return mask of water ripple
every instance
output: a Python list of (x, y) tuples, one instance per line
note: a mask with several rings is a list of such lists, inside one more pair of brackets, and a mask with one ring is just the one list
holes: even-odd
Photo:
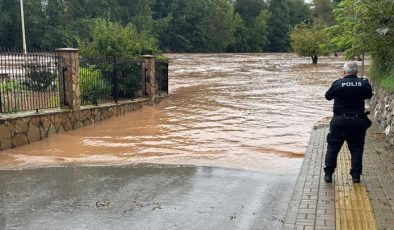
[(331, 114), (331, 103), (325, 101), (324, 93), (332, 81), (339, 77), (341, 61), (334, 58), (321, 58), (325, 64), (309, 65), (309, 58), (300, 58), (292, 54), (171, 54), (170, 75), (170, 97), (158, 106), (151, 107), (71, 132), (60, 134), (39, 142), (13, 150), (3, 151), (0, 155), (0, 168), (24, 167), (34, 165), (42, 166), (58, 164), (88, 164), (99, 163), (110, 164), (143, 163), (187, 164), (226, 167), (255, 170), (274, 173), (293, 173), (299, 169), (313, 124), (322, 118)]

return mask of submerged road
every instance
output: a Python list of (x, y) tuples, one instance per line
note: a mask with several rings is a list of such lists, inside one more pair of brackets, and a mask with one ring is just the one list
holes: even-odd
[(324, 58), (319, 61), (325, 64), (309, 65), (309, 59), (299, 58), (292, 54), (171, 54), (170, 75), (170, 97), (158, 106), (148, 108), (77, 130), (53, 136), (45, 140), (15, 149), (0, 152), (0, 229), (280, 229), (301, 164), (313, 124), (330, 113), (330, 103), (325, 101), (323, 95), (332, 80), (340, 76), (341, 60), (333, 58)]

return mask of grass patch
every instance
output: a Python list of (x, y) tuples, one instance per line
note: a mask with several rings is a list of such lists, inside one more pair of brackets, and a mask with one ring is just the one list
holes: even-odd
[(378, 70), (374, 65), (371, 65), (368, 71), (370, 76), (373, 80), (376, 83), (381, 87), (387, 90), (391, 93), (394, 93), (394, 70), (390, 72), (385, 72), (387, 73)]

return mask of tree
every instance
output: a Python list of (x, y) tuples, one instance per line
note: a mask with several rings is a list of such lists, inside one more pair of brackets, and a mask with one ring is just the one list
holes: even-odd
[(365, 0), (361, 1), (353, 0), (342, 0), (335, 11), (336, 18), (338, 25), (332, 26), (329, 30), (334, 37), (333, 41), (340, 49), (344, 50), (347, 58), (352, 58), (356, 55), (368, 52), (372, 55), (373, 62), (372, 66), (378, 75), (394, 76), (394, 16), (394, 0), (382, 0), (378, 1), (372, 0)]
[(335, 24), (335, 18), (333, 14), (334, 4), (331, 0), (313, 0), (313, 15), (315, 19), (315, 24), (321, 24), (324, 26), (330, 26)]
[[(0, 46), (4, 46), (20, 48), (22, 47), (22, 40), (20, 8), (20, 1), (5, 0), (0, 2), (1, 17), (0, 18)], [(25, 23), (27, 43), (28, 48), (42, 48), (42, 42), (41, 37), (43, 36), (44, 30), (43, 26), (44, 22), (44, 15), (42, 11), (43, 6), (41, 1), (34, 1), (30, 0), (28, 1), (24, 1), (25, 16)]]
[(333, 0), (334, 4), (337, 5), (343, 0)]
[(303, 22), (308, 23), (312, 22), (312, 10), (310, 9), (310, 5), (305, 3), (304, 0), (288, 0), (287, 3), (289, 11), (289, 16), (290, 26), (292, 27)]
[(237, 0), (234, 2), (234, 6), (236, 11), (241, 17), (244, 21), (248, 23), (253, 21), (261, 12), (262, 10), (267, 9), (268, 9), (268, 7), (264, 1), (260, 0)]
[(239, 15), (234, 13), (234, 9), (232, 4), (227, 0), (217, 0), (215, 1), (206, 1), (206, 6), (205, 15), (197, 25), (197, 31), (195, 39), (193, 39), (193, 43), (196, 44), (196, 50), (199, 51), (222, 52), (231, 44), (235, 42), (234, 33), (237, 27), (241, 20)]
[(45, 31), (42, 38), (43, 45), (46, 49), (51, 50), (57, 48), (67, 47), (72, 44), (73, 37), (67, 24), (66, 20), (67, 14), (63, 11), (64, 5), (61, 0), (48, 0), (44, 8), (44, 13), (45, 17), (44, 24)]
[(8, 47), (21, 48), (22, 46), (20, 16), (19, 6), (16, 1), (12, 0), (4, 0), (0, 2), (0, 9), (1, 13), (0, 20), (0, 47)]
[(288, 33), (290, 28), (290, 22), (288, 4), (287, 6), (286, 0), (269, 0), (269, 9), (271, 16), (268, 21), (269, 29), (269, 50), (275, 52), (288, 52), (290, 48), (290, 45)]
[[(312, 20), (309, 5), (300, 0), (131, 0), (25, 0), (25, 11), (26, 31), (28, 48), (53, 49), (60, 47), (84, 45), (84, 50), (88, 45), (88, 41), (93, 39), (91, 32), (92, 22), (99, 19), (114, 23), (124, 27), (131, 26), (137, 35), (149, 37), (146, 42), (153, 44), (150, 39), (154, 38), (161, 49), (168, 51), (185, 52), (220, 52), (224, 51), (243, 52), (259, 52), (263, 51), (286, 52), (290, 49), (289, 32), (290, 28), (299, 23)], [(0, 21), (0, 47), (22, 47), (20, 21), (19, 0), (1, 0), (0, 5), (1, 14)], [(314, 0), (316, 12), (325, 13), (325, 9), (331, 9), (334, 4), (328, 8), (320, 7), (331, 0)], [(139, 45), (144, 41), (140, 41)]]
[(79, 46), (83, 55), (96, 56), (111, 56), (115, 55), (119, 57), (130, 58), (143, 54), (157, 54), (159, 51), (156, 39), (145, 32), (138, 33), (136, 29), (131, 23), (126, 26), (123, 26), (118, 23), (114, 23), (103, 19), (96, 19), (91, 21), (90, 30), (90, 38), (79, 38), (78, 41)]
[(268, 44), (268, 25), (267, 23), (270, 17), (270, 13), (266, 10), (262, 10), (259, 14), (254, 20), (251, 28), (249, 34), (250, 32), (249, 45), (250, 51), (259, 52), (265, 51)]
[[(367, 45), (362, 42), (365, 39), (360, 39), (362, 35), (357, 33), (360, 25), (357, 25), (356, 16), (356, 7), (361, 7), (355, 5), (355, 2), (349, 1), (344, 1), (339, 7), (335, 9), (337, 24), (327, 28), (327, 32), (332, 36), (332, 42), (334, 46), (335, 51), (340, 50), (345, 51), (345, 56), (347, 59), (351, 59), (358, 55), (368, 51)], [(357, 31), (355, 30), (357, 26)]]
[(259, 52), (267, 50), (268, 42), (268, 21), (271, 14), (268, 11), (268, 7), (264, 1), (258, 0), (238, 0), (234, 2), (236, 11), (241, 17), (240, 23), (238, 25), (234, 34), (235, 38), (235, 43), (229, 46), (227, 50), (231, 52)]
[(160, 37), (160, 41), (163, 49), (172, 51), (185, 52), (193, 51), (195, 49), (195, 45), (193, 44), (193, 40), (195, 40), (197, 35), (197, 26), (202, 19), (206, 13), (205, 0), (173, 0), (168, 3), (169, 5), (166, 10), (168, 11), (167, 16), (170, 20), (169, 21), (167, 30), (164, 30)]
[(312, 57), (312, 63), (317, 65), (318, 58), (319, 56), (328, 54), (328, 50), (324, 47), (329, 41), (327, 34), (324, 30), (316, 26), (312, 26), (304, 24), (298, 24), (292, 31), (290, 36), (293, 50), (300, 56)]
[[(118, 8), (113, 12), (116, 12), (116, 16), (112, 16), (115, 21), (119, 22), (124, 25), (130, 23), (136, 26), (138, 32), (143, 31), (147, 31), (151, 32), (153, 28), (154, 21), (152, 16), (153, 14), (152, 10), (153, 0), (132, 0), (134, 1), (126, 0), (116, 0), (117, 4), (113, 4)], [(97, 1), (103, 1), (99, 0)]]
[(171, 12), (171, 10), (172, 0), (156, 0), (152, 6), (152, 10), (153, 26), (154, 27), (153, 32), (153, 36), (154, 36), (158, 39), (160, 48), (163, 50), (168, 50), (169, 42), (170, 42), (169, 35), (169, 27), (173, 19)]

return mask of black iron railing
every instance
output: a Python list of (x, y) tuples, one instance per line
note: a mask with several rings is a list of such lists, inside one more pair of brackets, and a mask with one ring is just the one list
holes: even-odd
[(104, 58), (98, 59), (96, 58), (80, 57), (80, 68), (79, 72), (80, 80), (81, 105), (87, 105), (91, 104), (96, 105), (100, 103), (113, 101), (116, 102), (122, 99), (134, 99), (135, 97), (142, 96), (143, 81), (141, 73), (142, 66), (141, 62), (133, 60), (119, 60), (115, 57), (109, 58)]
[(155, 66), (155, 72), (156, 80), (158, 87), (158, 93), (159, 95), (168, 94), (168, 62), (158, 61), (156, 61)]
[(43, 109), (60, 107), (61, 103), (64, 101), (60, 93), (62, 86), (64, 72), (62, 59), (53, 53), (39, 52), (36, 51), (25, 54), (14, 50), (8, 50), (0, 49), (0, 113), (7, 113)]
[[(56, 53), (31, 51), (26, 54), (13, 50), (6, 50), (0, 49), (0, 113), (8, 113), (52, 108), (56, 108), (65, 105), (66, 86), (65, 75), (67, 69), (64, 60)], [(110, 58), (93, 58), (81, 57), (79, 66), (81, 105), (96, 105), (100, 103), (113, 101), (117, 104), (118, 100), (127, 99), (133, 99), (137, 97), (143, 97), (147, 95), (146, 83), (148, 82), (146, 69), (142, 68), (142, 62), (133, 60), (121, 60), (114, 57)], [(156, 82), (158, 86), (159, 95), (168, 94), (168, 63), (160, 61), (156, 63)]]

